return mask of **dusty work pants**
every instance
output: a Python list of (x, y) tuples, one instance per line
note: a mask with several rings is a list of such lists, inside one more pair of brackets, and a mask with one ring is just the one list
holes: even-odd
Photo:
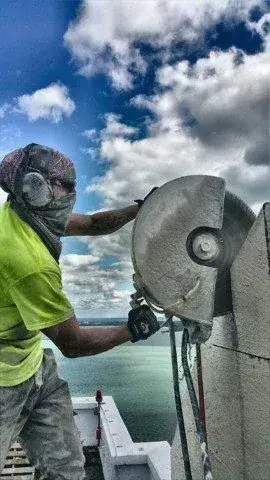
[(36, 374), (26, 381), (16, 386), (8, 387), (0, 387), (0, 474), (4, 466), (6, 457), (11, 444), (17, 439), (25, 450), (31, 464), (38, 468), (41, 473), (41, 478), (48, 480), (81, 480), (85, 478), (84, 467), (84, 458), (77, 428), (74, 421), (72, 405), (67, 382), (58, 376), (56, 363), (51, 349), (45, 349), (42, 363)]

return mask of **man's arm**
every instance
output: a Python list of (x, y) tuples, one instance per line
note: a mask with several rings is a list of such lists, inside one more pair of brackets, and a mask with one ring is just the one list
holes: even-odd
[(66, 357), (76, 357), (96, 355), (128, 341), (136, 342), (140, 340), (144, 340), (159, 330), (160, 326), (155, 315), (147, 305), (141, 305), (129, 312), (127, 324), (123, 326), (114, 328), (81, 328), (76, 319), (75, 315), (59, 324), (48, 328), (42, 329), (43, 333), (50, 338)]
[(113, 348), (121, 344), (131, 340), (132, 337), (127, 326), (128, 325), (112, 328), (81, 328), (75, 316), (59, 324), (42, 330), (42, 331), (60, 350), (65, 357), (78, 357), (95, 355)]
[(90, 236), (108, 234), (116, 231), (135, 218), (139, 210), (139, 205), (133, 205), (122, 209), (102, 212), (99, 212), (91, 215), (81, 214), (72, 214), (64, 235), (67, 236), (79, 236), (88, 235)]

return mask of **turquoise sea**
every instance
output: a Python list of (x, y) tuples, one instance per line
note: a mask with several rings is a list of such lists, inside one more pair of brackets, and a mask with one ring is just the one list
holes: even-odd
[[(135, 343), (127, 343), (95, 356), (72, 359), (65, 358), (57, 348), (47, 339), (43, 339), (44, 347), (52, 348), (57, 359), (60, 375), (69, 382), (71, 396), (94, 396), (97, 389), (101, 388), (103, 395), (112, 395), (115, 402), (134, 442), (167, 440), (171, 444), (175, 431), (176, 417), (173, 391), (169, 336), (167, 332), (163, 334), (159, 332), (147, 340)], [(177, 333), (177, 344), (180, 344), (180, 337), (181, 333)]]

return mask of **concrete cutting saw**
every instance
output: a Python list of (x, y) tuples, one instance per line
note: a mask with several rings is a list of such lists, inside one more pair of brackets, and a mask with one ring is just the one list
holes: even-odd
[(134, 222), (132, 234), (132, 260), (135, 273), (134, 284), (138, 292), (150, 303), (168, 314), (196, 323), (202, 327), (211, 327), (213, 317), (226, 315), (232, 311), (230, 268), (235, 258), (242, 246), (255, 219), (254, 213), (242, 200), (225, 188), (225, 180), (219, 177), (196, 175), (177, 178), (164, 184), (149, 196), (142, 206)]

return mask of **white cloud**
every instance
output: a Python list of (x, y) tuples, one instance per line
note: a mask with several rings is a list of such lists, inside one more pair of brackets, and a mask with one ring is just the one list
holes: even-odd
[(31, 94), (26, 94), (18, 97), (18, 108), (13, 109), (16, 112), (26, 114), (30, 122), (36, 121), (41, 118), (48, 119), (57, 124), (62, 120), (63, 116), (70, 117), (75, 110), (75, 103), (69, 96), (68, 88), (60, 83), (52, 83), (46, 87), (35, 91)]
[[(124, 310), (124, 308), (122, 310), (123, 313), (122, 313), (126, 318), (127, 320), (128, 314), (128, 309), (129, 311), (131, 307), (129, 305), (130, 300), (131, 300), (130, 296), (131, 292), (128, 290), (114, 290), (113, 295), (112, 301), (114, 305), (119, 306), (120, 306), (120, 309), (123, 304), (123, 307), (124, 307), (124, 304), (126, 306)], [(125, 311), (126, 308), (126, 313)]]
[(127, 273), (131, 273), (129, 261), (130, 261), (130, 228), (132, 228), (132, 224), (128, 224), (123, 228), (116, 232), (111, 234), (105, 235), (86, 237), (77, 237), (82, 242), (89, 246), (89, 250), (94, 257), (104, 258), (102, 256), (110, 255), (119, 258), (120, 262), (121, 263), (117, 262), (111, 266), (119, 273), (125, 271), (124, 279)]
[(268, 13), (264, 15), (256, 22), (247, 22), (247, 26), (252, 30), (257, 32), (263, 39), (264, 43), (264, 50), (268, 52), (270, 51), (270, 13)]
[(0, 188), (0, 205), (4, 203), (6, 201), (7, 197), (7, 193)]
[(137, 129), (133, 127), (125, 125), (119, 121), (121, 119), (121, 115), (117, 115), (112, 113), (105, 114), (106, 127), (101, 132), (101, 138), (106, 139), (116, 137), (124, 137), (133, 135), (137, 133)]
[[(235, 66), (235, 60), (240, 52), (233, 48), (226, 52), (217, 51), (211, 52), (209, 58), (201, 58), (193, 67), (184, 61), (172, 66), (166, 66), (159, 71), (158, 78), (161, 85), (168, 88), (164, 95), (155, 97), (149, 105), (160, 119), (160, 128), (165, 127), (167, 117), (175, 121), (179, 120), (183, 124), (191, 120), (196, 123), (193, 129), (193, 134), (200, 139), (202, 143), (223, 150), (226, 146), (235, 147), (247, 146), (247, 150), (262, 142), (265, 146), (268, 135), (269, 88), (270, 56), (267, 52), (252, 56), (248, 56), (241, 52), (243, 64)], [(267, 157), (259, 161), (266, 163)], [(262, 150), (260, 146), (260, 157), (262, 157)], [(249, 164), (253, 160), (249, 158)], [(257, 159), (252, 163), (258, 163)]]
[(130, 309), (128, 301), (129, 293), (126, 289), (118, 288), (124, 279), (124, 274), (119, 269), (115, 268), (106, 269), (101, 267), (93, 262), (93, 257), (86, 255), (65, 255), (60, 262), (63, 274), (63, 288), (78, 315), (78, 316), (85, 315), (90, 312), (91, 315), (100, 316), (108, 315), (112, 317), (120, 315), (125, 317)]
[[(132, 198), (145, 195), (152, 186), (159, 185), (179, 176), (193, 174), (212, 174), (227, 177), (229, 186), (252, 206), (254, 202), (265, 201), (269, 198), (267, 179), (269, 168), (269, 153), (265, 147), (268, 136), (268, 80), (270, 73), (270, 65), (267, 52), (252, 56), (243, 55), (244, 63), (234, 66), (234, 59), (237, 52), (233, 49), (227, 52), (213, 52), (207, 59), (201, 59), (192, 67), (186, 62), (181, 62), (174, 66), (167, 66), (161, 69), (158, 75), (159, 81), (166, 90), (162, 93), (146, 98), (141, 96), (134, 99), (133, 103), (149, 108), (155, 114), (155, 119), (149, 126), (149, 135), (145, 139), (134, 141), (121, 137), (104, 140), (101, 145), (101, 155), (110, 162), (110, 167), (104, 177), (98, 179), (89, 187), (87, 191), (97, 191), (104, 196), (104, 206), (111, 208), (119, 207), (130, 202)], [(195, 120), (195, 124), (191, 130), (185, 123)], [(238, 176), (231, 175), (232, 169), (240, 171)], [(249, 181), (251, 172), (254, 177)], [(239, 183), (234, 181), (239, 177)]]
[(222, 15), (227, 21), (230, 17), (247, 20), (249, 9), (258, 4), (258, 0), (235, 1), (231, 0), (194, 0), (190, 1), (168, 0), (141, 0), (125, 1), (127, 0), (93, 2), (89, 0), (83, 0), (77, 17), (70, 25), (64, 36), (64, 44), (70, 51), (74, 60), (79, 64), (79, 74), (89, 77), (97, 72), (103, 72), (109, 76), (115, 88), (127, 89), (132, 87), (135, 72), (145, 73), (147, 65), (137, 44), (144, 43), (153, 46), (155, 50), (161, 48), (167, 52), (175, 41), (195, 42), (199, 40), (201, 35), (204, 30), (219, 21)]
[(95, 257), (91, 255), (70, 254), (67, 254), (61, 258), (61, 263), (62, 265), (71, 266), (76, 268), (77, 267), (89, 266), (90, 264), (97, 263), (100, 259), (99, 257)]
[(97, 130), (93, 128), (92, 129), (84, 130), (86, 131), (82, 132), (82, 135), (88, 139), (92, 140), (92, 139), (96, 138), (97, 132)]
[[(102, 141), (119, 137), (120, 138), (128, 137), (136, 135), (138, 133), (138, 129), (134, 127), (125, 124), (121, 122), (121, 116), (113, 113), (107, 113), (104, 117), (107, 126), (98, 133), (95, 129), (86, 130), (81, 134), (91, 141), (97, 144)], [(94, 160), (98, 159), (99, 150), (97, 146), (95, 147), (92, 146), (88, 147), (79, 147), (80, 151), (85, 154), (90, 156)], [(88, 187), (86, 190), (87, 194), (93, 191), (94, 187)]]
[[(108, 113), (104, 115), (106, 127), (99, 132), (95, 129), (86, 130), (81, 134), (93, 143), (97, 144), (101, 141), (106, 139), (129, 137), (138, 134), (138, 129), (134, 127), (125, 124), (121, 122), (121, 115), (112, 113)], [(91, 146), (89, 147), (79, 147), (82, 152), (89, 155), (95, 159), (98, 154), (98, 148)]]

